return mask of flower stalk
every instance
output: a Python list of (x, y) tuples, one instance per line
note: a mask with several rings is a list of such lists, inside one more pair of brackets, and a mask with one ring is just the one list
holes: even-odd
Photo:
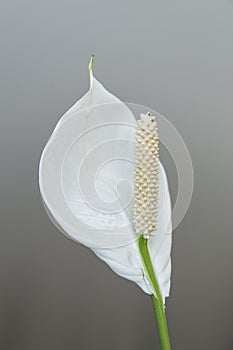
[(141, 236), (138, 241), (139, 250), (141, 255), (143, 264), (154, 293), (152, 296), (152, 299), (157, 326), (160, 340), (161, 348), (163, 350), (171, 350), (168, 328), (167, 324), (164, 304), (164, 300), (163, 300), (158, 282), (154, 270), (153, 265), (151, 261), (149, 252), (148, 247), (148, 240)]

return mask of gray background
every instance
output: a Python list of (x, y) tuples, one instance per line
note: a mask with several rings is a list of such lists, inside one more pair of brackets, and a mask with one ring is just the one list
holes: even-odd
[[(233, 194), (232, 177), (232, 142), (233, 20), (233, 0), (208, 0), (175, 1), (161, 0), (127, 1), (53, 0), (23, 1), (0, 1), (0, 25), (1, 71), (0, 80), (1, 118), (0, 141), (1, 163), (1, 238), (0, 271), (1, 280), (0, 295), (0, 348), (6, 350), (120, 349), (124, 350), (159, 349), (158, 340), (150, 298), (135, 285), (117, 276), (87, 249), (71, 241), (58, 232), (49, 220), (41, 202), (37, 184), (38, 163), (41, 152), (58, 119), (88, 88), (88, 61), (92, 53), (96, 54), (94, 68), (96, 76), (113, 93), (125, 101), (138, 103), (155, 109), (167, 117), (179, 131), (188, 146), (194, 166), (195, 186), (192, 202), (188, 213), (182, 223), (174, 232), (172, 289), (170, 298), (166, 304), (173, 349), (233, 350), (232, 273), (233, 262), (232, 249), (232, 198)], [(163, 156), (167, 165), (174, 199), (176, 176), (174, 166), (170, 166), (169, 157)]]

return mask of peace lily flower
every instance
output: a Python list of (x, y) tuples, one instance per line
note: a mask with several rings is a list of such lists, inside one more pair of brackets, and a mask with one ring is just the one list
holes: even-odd
[(42, 153), (39, 170), (39, 182), (42, 198), (46, 209), (54, 224), (66, 235), (72, 239), (88, 247), (117, 274), (136, 283), (144, 292), (152, 296), (153, 303), (159, 331), (161, 346), (163, 350), (169, 350), (170, 346), (164, 306), (165, 298), (169, 296), (171, 268), (170, 256), (172, 235), (170, 222), (171, 218), (171, 208), (169, 191), (166, 175), (163, 167), (159, 160), (158, 147), (158, 136), (156, 118), (148, 113), (142, 114), (137, 122), (129, 108), (116, 97), (109, 93), (94, 77), (92, 71), (93, 55), (89, 64), (90, 77), (90, 90), (66, 112), (59, 121)]

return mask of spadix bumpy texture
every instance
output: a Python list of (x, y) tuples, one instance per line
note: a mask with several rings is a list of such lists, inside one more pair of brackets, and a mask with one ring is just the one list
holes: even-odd
[[(135, 129), (127, 131), (126, 126), (122, 127), (117, 125), (119, 116), (115, 109), (116, 105), (122, 107), (125, 122), (136, 124), (135, 118), (130, 110), (120, 100), (105, 89), (94, 77), (90, 70), (90, 90), (64, 114), (58, 122), (42, 154), (40, 162), (39, 179), (41, 194), (50, 217), (59, 229), (70, 238), (87, 246), (117, 274), (135, 283), (147, 293), (152, 294), (153, 290), (145, 272), (136, 240), (124, 245), (108, 248), (92, 243), (92, 237), (89, 231), (85, 232), (85, 224), (81, 229), (75, 212), (70, 209), (64, 196), (64, 187), (72, 189), (68, 195), (76, 196), (76, 183), (73, 187), (67, 182), (73, 175), (76, 180), (77, 162), (82, 161), (82, 154), (75, 153), (69, 163), (68, 169), (63, 180), (63, 187), (61, 181), (62, 167), (64, 163), (64, 158), (71, 146), (79, 135), (85, 134), (87, 126), (94, 125), (105, 125), (107, 121), (115, 123), (111, 135), (103, 129), (95, 128), (96, 137), (85, 138), (85, 149), (88, 149), (89, 143), (99, 142), (113, 138), (128, 138), (130, 142), (135, 142)], [(151, 229), (148, 233), (148, 237), (154, 229), (156, 223), (156, 232), (148, 241), (148, 248), (163, 298), (169, 296), (170, 285), (171, 265), (170, 256), (172, 236), (170, 223), (171, 217), (171, 210), (169, 190), (165, 170), (160, 162), (155, 175), (159, 177), (159, 183), (158, 216), (155, 211), (150, 218)], [(132, 183), (134, 178), (133, 169), (132, 172), (122, 168), (122, 163), (115, 162), (114, 168), (109, 170), (107, 175), (112, 177), (113, 181), (121, 180), (123, 171), (125, 179)], [(125, 214), (128, 218), (130, 230), (135, 230), (133, 223), (133, 211)], [(92, 117), (91, 108), (105, 104), (108, 109), (108, 113), (104, 115), (103, 110), (98, 107)], [(143, 167), (142, 172), (149, 166), (145, 158), (142, 163)], [(84, 119), (86, 114), (81, 111), (89, 111), (87, 123)], [(92, 213), (88, 213), (87, 220), (91, 218)], [(147, 153), (148, 161), (150, 161), (150, 152)], [(119, 226), (119, 236), (123, 233)], [(93, 221), (99, 219), (93, 215)]]
[(134, 217), (136, 233), (139, 235), (143, 235), (144, 238), (148, 239), (153, 236), (156, 230), (156, 224), (158, 216), (159, 174), (159, 156), (157, 124), (154, 117), (149, 112), (145, 115), (141, 113), (141, 119), (137, 122), (136, 133), (135, 155), (136, 159), (135, 170), (134, 197)]

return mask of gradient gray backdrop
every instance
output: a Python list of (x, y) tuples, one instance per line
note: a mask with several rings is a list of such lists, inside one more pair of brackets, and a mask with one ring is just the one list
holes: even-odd
[[(125, 101), (149, 106), (167, 117), (183, 136), (192, 157), (195, 176), (195, 189), (189, 211), (182, 223), (174, 232), (172, 288), (171, 297), (166, 303), (173, 350), (233, 350), (232, 270), (233, 264), (233, 241), (232, 228), (233, 214), (232, 157), (233, 141), (232, 97), (233, 72), (233, 0), (198, 0), (184, 1), (174, 0), (114, 1), (68, 0), (0, 1), (0, 38), (1, 66), (0, 83), (1, 133), (0, 137), (1, 167), (1, 187), (0, 320), (0, 349), (7, 350), (124, 350), (159, 349), (158, 340), (150, 298), (135, 285), (117, 276), (88, 250), (64, 237), (50, 222), (42, 205), (37, 183), (38, 163), (41, 152), (59, 118), (88, 88), (88, 63), (91, 53), (95, 54), (94, 70), (97, 77), (110, 91)], [(164, 151), (164, 162), (167, 168), (174, 201), (177, 185), (175, 167)]]

